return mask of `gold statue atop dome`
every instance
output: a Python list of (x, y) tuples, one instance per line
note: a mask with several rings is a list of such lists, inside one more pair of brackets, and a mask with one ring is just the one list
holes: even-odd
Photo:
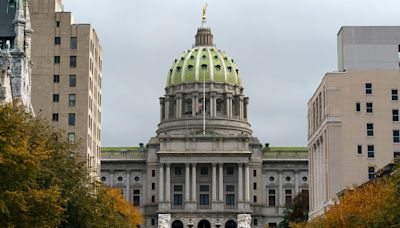
[(208, 4), (207, 3), (203, 6), (202, 11), (202, 19), (205, 20), (206, 20), (207, 16), (206, 15)]

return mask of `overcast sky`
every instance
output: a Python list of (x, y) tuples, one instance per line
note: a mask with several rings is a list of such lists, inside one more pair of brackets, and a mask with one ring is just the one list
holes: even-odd
[[(270, 143), (274, 146), (307, 146), (307, 103), (326, 72), (337, 70), (336, 34), (342, 25), (400, 25), (400, 1), (396, 0), (208, 0), (208, 24), (212, 29), (217, 47), (223, 50), (238, 63), (241, 73), (246, 96), (250, 96), (249, 118), (255, 135), (263, 143)], [(103, 80), (102, 146), (136, 146), (139, 142), (147, 143), (150, 137), (154, 136), (159, 122), (159, 97), (163, 95), (167, 73), (173, 60), (183, 51), (191, 48), (197, 28), (201, 22), (201, 8), (205, 1), (188, 0), (64, 0), (64, 10), (73, 12), (76, 23), (89, 23), (93, 25), (100, 38), (104, 53)]]

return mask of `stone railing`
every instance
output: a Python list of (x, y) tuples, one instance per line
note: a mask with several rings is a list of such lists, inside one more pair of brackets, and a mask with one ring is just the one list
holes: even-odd
[(101, 154), (101, 159), (110, 159), (114, 160), (125, 159), (123, 160), (130, 159), (134, 160), (137, 159), (144, 159), (146, 158), (146, 154), (145, 152), (133, 151), (102, 151)]
[(226, 205), (225, 203), (224, 207), (225, 209), (230, 210), (236, 210), (238, 208), (237, 205)]

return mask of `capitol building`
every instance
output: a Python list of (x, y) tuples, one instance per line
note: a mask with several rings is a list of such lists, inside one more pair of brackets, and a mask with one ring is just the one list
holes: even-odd
[(233, 228), (238, 227), (276, 227), (282, 219), (283, 212), (286, 204), (290, 202), (297, 193), (308, 190), (308, 157), (307, 148), (289, 147), (271, 147), (267, 144), (263, 145), (253, 134), (248, 117), (249, 98), (245, 96), (242, 80), (246, 80), (235, 61), (223, 51), (216, 48), (213, 41), (214, 37), (203, 13), (202, 23), (195, 36), (195, 43), (192, 48), (183, 52), (176, 58), (167, 73), (165, 95), (160, 98), (160, 120), (156, 134), (147, 144), (129, 148), (102, 148), (101, 157), (101, 181), (107, 185), (120, 189), (125, 198), (141, 209), (145, 218), (144, 227), (200, 228), (221, 227)]

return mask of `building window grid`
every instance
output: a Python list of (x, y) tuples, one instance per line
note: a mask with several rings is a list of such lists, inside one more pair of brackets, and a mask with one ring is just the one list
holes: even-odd
[(365, 93), (369, 95), (370, 94), (372, 94), (372, 84), (370, 83), (365, 83)]
[(374, 158), (375, 156), (375, 150), (374, 145), (369, 145), (367, 146), (368, 150), (367, 152), (368, 154), (368, 158)]
[(397, 109), (393, 109), (392, 112), (392, 121), (396, 122), (399, 121), (399, 110)]
[(269, 189), (268, 192), (268, 206), (272, 207), (276, 206), (276, 193), (275, 189)]
[(292, 190), (290, 189), (285, 189), (285, 204), (291, 204), (292, 202)]
[(368, 179), (373, 179), (375, 176), (375, 167), (371, 166), (369, 167), (368, 168)]
[(200, 185), (199, 190), (200, 195), (199, 200), (200, 198), (199, 202), (199, 206), (200, 205), (204, 206), (209, 205), (209, 185)]
[(60, 56), (54, 56), (54, 64), (60, 64)]
[(183, 205), (183, 186), (181, 185), (174, 185), (174, 190), (173, 201), (174, 199), (173, 203), (175, 206), (179, 206)]
[(357, 145), (357, 154), (360, 154), (358, 155), (362, 154), (362, 145)]
[(77, 80), (76, 76), (77, 75), (69, 75), (69, 87), (76, 87), (76, 78)]
[(70, 56), (70, 68), (76, 68), (77, 64), (77, 56)]
[(367, 136), (373, 136), (374, 134), (374, 128), (373, 123), (367, 123)]
[(71, 126), (75, 126), (76, 118), (76, 117), (75, 113), (69, 113), (68, 116), (68, 125)]
[(54, 41), (55, 45), (60, 45), (61, 43), (61, 37), (55, 37)]
[(57, 122), (59, 119), (59, 114), (57, 113), (53, 113), (52, 116), (52, 121)]
[(393, 130), (393, 143), (400, 143), (400, 131), (398, 130)]
[(398, 99), (398, 90), (396, 89), (392, 89), (391, 92), (391, 97), (392, 101), (397, 101)]
[(75, 107), (76, 105), (76, 94), (69, 94), (68, 99), (68, 101), (69, 107)]
[(60, 81), (60, 76), (58, 75), (53, 75), (53, 83), (59, 83)]
[(226, 205), (232, 206), (236, 204), (235, 195), (235, 185), (233, 185), (229, 184), (231, 185), (226, 185), (225, 188), (225, 201)]
[(138, 189), (134, 189), (133, 192), (133, 205), (136, 206), (140, 206), (140, 190)]
[(59, 102), (59, 94), (53, 94), (53, 102)]
[(366, 105), (366, 112), (369, 113), (373, 113), (373, 103), (371, 102), (367, 102)]
[(356, 102), (356, 112), (360, 112), (361, 110), (361, 103), (360, 102)]

